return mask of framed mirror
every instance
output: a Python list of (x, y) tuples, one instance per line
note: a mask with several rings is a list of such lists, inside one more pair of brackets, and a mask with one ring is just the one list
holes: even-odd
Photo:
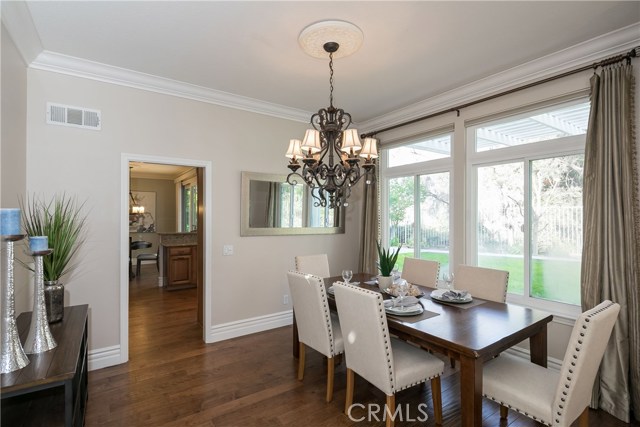
[(337, 234), (344, 233), (344, 208), (331, 209), (324, 207), (314, 206), (311, 189), (305, 184), (291, 185), (286, 182), (286, 175), (242, 172), (241, 229), (241, 236), (307, 235), (314, 234)]

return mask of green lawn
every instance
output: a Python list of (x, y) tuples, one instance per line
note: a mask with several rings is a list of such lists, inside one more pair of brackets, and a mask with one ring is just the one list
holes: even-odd
[[(579, 280), (580, 276), (580, 261), (544, 259), (536, 259), (532, 260), (532, 296), (572, 304), (580, 304)], [(478, 266), (509, 271), (509, 293), (523, 294), (524, 284), (524, 264), (522, 258), (487, 255), (480, 255)], [(440, 262), (440, 272), (448, 270), (449, 266), (449, 257), (447, 253), (431, 252), (422, 252), (421, 258)], [(401, 271), (406, 257), (413, 257), (413, 253), (400, 253), (397, 265)]]

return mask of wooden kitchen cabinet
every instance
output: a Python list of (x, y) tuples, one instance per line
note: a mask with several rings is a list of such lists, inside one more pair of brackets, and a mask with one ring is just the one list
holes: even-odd
[(172, 246), (166, 247), (166, 261), (165, 263), (167, 283), (167, 289), (180, 289), (197, 287), (197, 246), (192, 246)]

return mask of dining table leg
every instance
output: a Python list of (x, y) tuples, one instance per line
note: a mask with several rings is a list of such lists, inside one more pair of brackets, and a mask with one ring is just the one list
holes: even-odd
[(465, 427), (482, 426), (482, 386), (483, 388), (482, 377), (483, 364), (482, 359), (460, 355), (460, 378), (461, 400), (461, 426)]
[(546, 368), (547, 366), (547, 326), (548, 325), (544, 324), (542, 329), (536, 334), (531, 336), (529, 340), (530, 342), (530, 358), (531, 362)]

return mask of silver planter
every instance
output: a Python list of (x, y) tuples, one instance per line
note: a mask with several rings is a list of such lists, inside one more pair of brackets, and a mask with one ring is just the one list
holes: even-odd
[(42, 256), (52, 252), (50, 250), (33, 253), (35, 262), (34, 299), (33, 310), (29, 332), (25, 342), (24, 349), (27, 354), (42, 353), (55, 348), (57, 344), (50, 331), (45, 302), (43, 276), (43, 263)]
[(44, 281), (44, 290), (45, 304), (47, 312), (47, 319), (49, 323), (53, 323), (61, 321), (63, 319), (64, 311), (64, 285), (56, 281)]
[(20, 240), (25, 236), (2, 236), (2, 268), (4, 282), (2, 298), (2, 305), (1, 334), (2, 338), (1, 347), (1, 353), (0, 372), (4, 374), (20, 369), (29, 364), (29, 360), (26, 355), (21, 344), (16, 325), (15, 312), (15, 295), (13, 267), (14, 265), (14, 241)]

